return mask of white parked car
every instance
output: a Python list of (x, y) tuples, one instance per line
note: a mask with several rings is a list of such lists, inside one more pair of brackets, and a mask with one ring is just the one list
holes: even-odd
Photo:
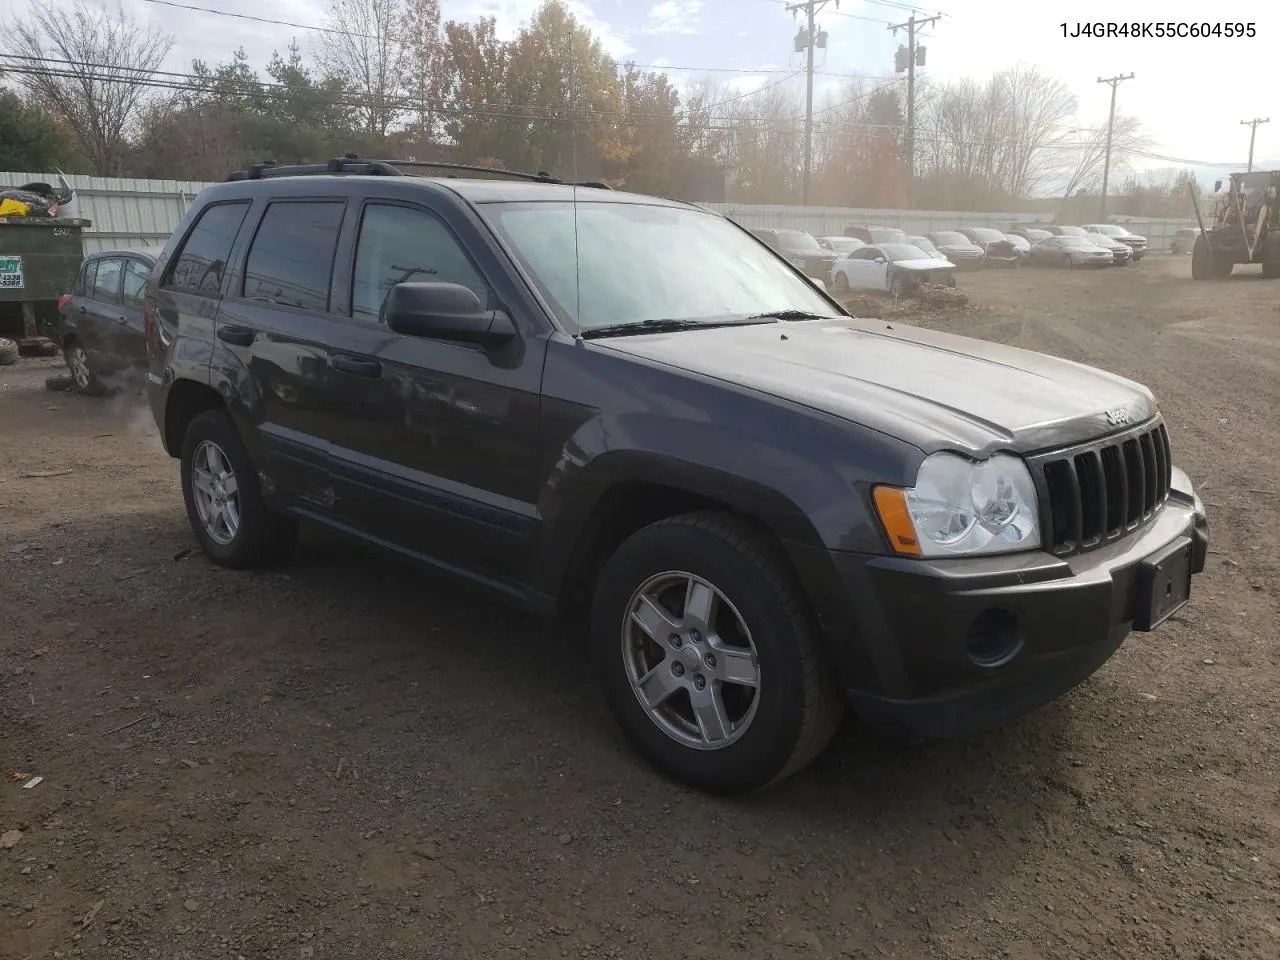
[(832, 269), (832, 284), (837, 293), (852, 290), (869, 290), (892, 293), (896, 297), (906, 296), (924, 281), (954, 286), (956, 266), (947, 259), (930, 255), (915, 245), (904, 243), (885, 243), (862, 246), (848, 255), (837, 259)]

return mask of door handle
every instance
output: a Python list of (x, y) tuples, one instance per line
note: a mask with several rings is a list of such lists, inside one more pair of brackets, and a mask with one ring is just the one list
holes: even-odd
[(369, 378), (380, 378), (382, 368), (380, 361), (365, 358), (343, 355), (337, 355), (331, 358), (331, 365), (338, 371), (354, 376)]
[(254, 342), (255, 334), (251, 328), (227, 325), (217, 325), (216, 336), (223, 341), (236, 346), (249, 346)]

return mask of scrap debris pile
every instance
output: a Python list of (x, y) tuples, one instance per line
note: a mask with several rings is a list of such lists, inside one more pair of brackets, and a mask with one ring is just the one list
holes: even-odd
[(14, 187), (0, 187), (0, 218), (39, 217), (57, 217), (62, 209), (71, 203), (74, 198), (74, 191), (63, 175), (59, 174), (60, 186), (42, 182), (33, 182)]

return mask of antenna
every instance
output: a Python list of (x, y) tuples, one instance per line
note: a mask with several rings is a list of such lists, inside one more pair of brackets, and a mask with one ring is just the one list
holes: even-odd
[(575, 285), (575, 319), (578, 329), (577, 336), (581, 338), (581, 271), (577, 192), (578, 188), (576, 93), (573, 41), (576, 22), (569, 13), (568, 43), (569, 47), (568, 74), (569, 78), (569, 99), (571, 127), (572, 210), (573, 214)]

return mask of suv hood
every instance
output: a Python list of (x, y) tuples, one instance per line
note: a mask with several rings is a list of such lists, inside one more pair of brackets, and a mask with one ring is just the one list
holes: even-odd
[(950, 448), (979, 458), (1001, 449), (1027, 453), (1085, 441), (1146, 420), (1158, 411), (1153, 395), (1138, 383), (1078, 363), (1012, 347), (906, 325), (875, 320), (844, 318), (638, 335), (595, 342), (591, 345), (743, 386), (854, 422), (913, 444), (927, 453)]

